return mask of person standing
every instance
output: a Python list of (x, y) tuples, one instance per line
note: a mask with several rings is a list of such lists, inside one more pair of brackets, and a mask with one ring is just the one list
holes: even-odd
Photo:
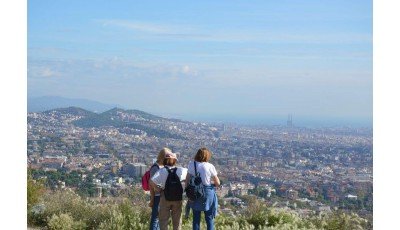
[(171, 215), (172, 218), (173, 230), (180, 230), (181, 228), (182, 199), (183, 191), (182, 181), (184, 181), (187, 176), (187, 169), (180, 167), (176, 167), (177, 158), (175, 153), (166, 153), (164, 161), (164, 168), (157, 171), (153, 177), (151, 177), (150, 184), (158, 189), (161, 193), (160, 200), (159, 221), (161, 230), (168, 230), (168, 221)]
[(220, 186), (220, 181), (218, 177), (217, 172), (213, 164), (209, 163), (211, 157), (211, 153), (208, 149), (203, 147), (198, 150), (195, 156), (194, 161), (190, 161), (188, 167), (188, 174), (186, 180), (187, 185), (191, 177), (196, 175), (195, 171), (200, 174), (202, 182), (204, 189), (204, 197), (193, 201), (188, 201), (193, 211), (193, 230), (199, 230), (200, 226), (201, 212), (204, 212), (206, 224), (207, 224), (207, 230), (214, 230), (214, 219), (217, 213), (218, 206), (218, 202), (215, 190), (215, 186), (216, 187)]
[[(150, 230), (158, 230), (160, 229), (159, 224), (159, 219), (158, 217), (159, 213), (160, 193), (161, 192), (157, 192), (155, 187), (150, 184), (150, 200), (149, 207), (151, 207), (152, 208), (150, 224)], [(167, 148), (163, 148), (159, 153), (157, 157), (157, 161), (151, 166), (150, 171), (150, 178), (155, 175), (156, 172), (160, 169), (164, 167), (164, 160), (166, 153), (172, 153), (172, 151), (171, 150)]]

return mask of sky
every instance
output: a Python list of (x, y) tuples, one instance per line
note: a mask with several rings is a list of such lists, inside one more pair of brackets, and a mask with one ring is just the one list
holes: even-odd
[(288, 114), (293, 114), (293, 121), (333, 121), (372, 124), (372, 1), (361, 0), (343, 1), (306, 0), (254, 1), (125, 1), (58, 1), (30, 0), (28, 4), (28, 97), (51, 95), (72, 98), (84, 98), (112, 104), (118, 104), (130, 109), (138, 109), (159, 115), (188, 119), (229, 120), (266, 120), (281, 119), (285, 122)]

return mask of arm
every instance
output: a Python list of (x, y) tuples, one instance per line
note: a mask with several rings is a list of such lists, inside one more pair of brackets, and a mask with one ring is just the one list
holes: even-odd
[(153, 192), (158, 191), (156, 192), (160, 192), (162, 189), (156, 184), (151, 180), (149, 181), (150, 183), (151, 190), (153, 190)]
[(214, 181), (214, 185), (217, 187), (221, 186), (220, 185), (220, 181), (218, 177), (219, 176), (213, 176), (212, 179)]
[[(154, 202), (155, 190), (156, 187), (152, 186), (155, 185), (151, 183), (151, 179), (149, 181), (150, 193), (150, 200), (149, 207), (152, 207)], [(154, 175), (154, 174), (159, 170), (154, 167), (153, 166), (155, 165), (151, 166), (150, 171), (150, 178), (152, 178)]]
[(220, 186), (220, 181), (217, 175), (217, 172), (214, 166), (212, 164), (211, 167), (211, 179), (214, 183), (215, 186), (218, 187)]
[(187, 187), (189, 183), (190, 179), (190, 175), (191, 174), (187, 173), (185, 181), (185, 187)]
[(152, 185), (151, 182), (151, 180), (149, 184), (150, 186), (150, 200), (149, 207), (152, 207), (154, 203), (155, 189)]

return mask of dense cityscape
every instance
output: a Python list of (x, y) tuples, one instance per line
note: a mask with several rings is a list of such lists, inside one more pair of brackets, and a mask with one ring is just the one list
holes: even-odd
[(373, 189), (373, 179), (372, 130), (368, 128), (351, 128), (347, 127), (325, 128), (313, 128), (297, 127), (290, 117), (286, 126), (249, 126), (232, 124), (192, 122), (155, 116), (138, 110), (125, 110), (116, 108), (102, 113), (95, 113), (76, 107), (71, 107), (27, 114), (28, 125), (27, 162), (34, 179), (46, 179), (46, 186), (54, 190), (74, 190), (84, 196), (96, 199), (105, 199), (119, 196), (141, 187), (141, 177), (154, 161), (160, 149), (169, 146), (178, 156), (178, 163), (185, 168), (193, 158), (198, 148), (205, 146), (211, 150), (213, 154), (211, 161), (217, 168), (223, 186), (218, 191), (222, 212), (228, 215), (234, 215), (243, 211), (251, 197), (255, 197), (266, 205), (293, 210), (302, 215), (313, 213), (328, 213), (336, 210), (351, 211), (368, 218), (372, 218)]

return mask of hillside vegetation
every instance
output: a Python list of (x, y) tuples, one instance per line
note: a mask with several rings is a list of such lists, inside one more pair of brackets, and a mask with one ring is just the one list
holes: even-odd
[[(126, 110), (115, 108), (108, 111), (99, 114), (95, 113), (88, 113), (80, 119), (73, 122), (73, 124), (79, 127), (86, 128), (96, 128), (108, 126), (112, 126), (116, 128), (127, 128), (139, 130), (144, 131), (147, 135), (156, 137), (163, 138), (186, 139), (180, 135), (174, 134), (168, 131), (161, 128), (156, 128), (148, 126), (149, 122), (156, 122), (167, 119), (156, 116), (142, 111), (136, 110)], [(125, 121), (121, 116), (127, 117)]]
[[(77, 229), (75, 230), (104, 229), (121, 229), (148, 229), (150, 218), (150, 210), (147, 206), (148, 195), (138, 188), (134, 189), (129, 197), (121, 197), (105, 200), (101, 200), (90, 198), (83, 198), (72, 191), (68, 190), (62, 190), (54, 191), (46, 190), (39, 184), (41, 183), (28, 178), (28, 226), (45, 229), (63, 230)], [(215, 223), (216, 229), (226, 230), (231, 229), (235, 230), (290, 229), (322, 229), (326, 230), (371, 229), (373, 224), (355, 214), (337, 213), (326, 215), (313, 215), (305, 217), (301, 217), (294, 212), (267, 207), (258, 201), (251, 204), (243, 215), (231, 216), (220, 214), (216, 217)], [(183, 219), (182, 230), (188, 230), (192, 228), (191, 216), (189, 219)], [(206, 228), (204, 221), (202, 220), (202, 229)]]

